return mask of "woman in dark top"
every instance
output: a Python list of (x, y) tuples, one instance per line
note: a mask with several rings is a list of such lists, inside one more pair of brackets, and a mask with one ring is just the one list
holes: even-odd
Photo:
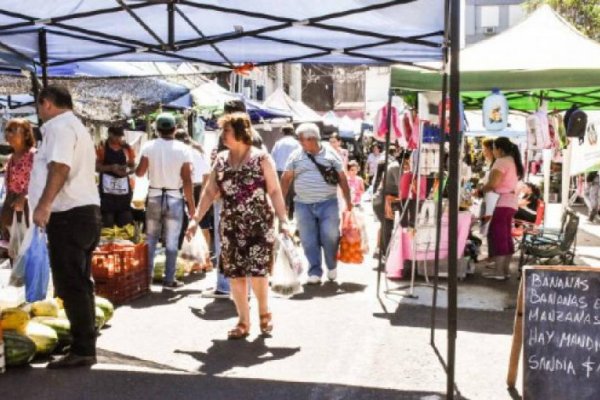
[(133, 218), (130, 204), (132, 199), (132, 186), (129, 176), (133, 171), (135, 164), (135, 155), (133, 150), (124, 140), (124, 129), (120, 127), (110, 127), (108, 130), (108, 138), (103, 145), (97, 149), (97, 156), (96, 169), (100, 174), (99, 188), (101, 201), (101, 208), (103, 223), (103, 227), (108, 227), (117, 226), (121, 227), (133, 222)]
[(515, 220), (520, 220), (530, 222), (532, 223), (536, 221), (537, 213), (538, 202), (541, 198), (540, 189), (535, 185), (531, 183), (527, 182), (521, 191), (523, 195), (518, 204), (519, 207), (514, 217)]

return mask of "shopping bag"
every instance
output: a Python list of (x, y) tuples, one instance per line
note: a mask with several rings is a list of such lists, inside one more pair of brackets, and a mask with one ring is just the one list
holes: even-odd
[(299, 250), (290, 237), (286, 235), (281, 235), (279, 239), (279, 244), (283, 249), (293, 270), (298, 277), (304, 272), (305, 267), (308, 263), (305, 256), (303, 252)]
[(209, 269), (211, 267), (210, 254), (207, 244), (201, 229), (197, 229), (195, 234), (191, 239), (185, 238), (182, 244), (180, 256), (184, 259), (193, 262), (192, 271)]
[(12, 222), (11, 226), (9, 231), (10, 235), (8, 251), (8, 254), (11, 259), (15, 259), (17, 256), (26, 232), (27, 228), (24, 215), (23, 214), (19, 223), (16, 213), (13, 213)]
[(340, 245), (338, 255), (338, 260), (350, 264), (362, 264), (364, 257), (362, 249), (362, 240), (361, 233), (356, 216), (357, 215), (350, 212), (344, 212), (342, 219), (342, 232), (340, 240)]
[(386, 276), (389, 278), (403, 278), (403, 273), (404, 258), (403, 249), (403, 227), (398, 223), (392, 234), (388, 247), (385, 264)]
[(46, 297), (50, 275), (50, 265), (47, 244), (46, 233), (41, 229), (36, 227), (33, 232), (33, 236), (30, 244), (24, 256), (26, 302), (32, 302), (45, 299)]
[(361, 242), (361, 249), (363, 254), (369, 254), (369, 244), (366, 224), (364, 214), (358, 208), (353, 208), (351, 212), (354, 220), (355, 225), (356, 225), (360, 232)]
[(275, 293), (285, 297), (290, 297), (296, 294), (302, 293), (303, 289), (299, 277), (295, 272), (291, 265), (290, 260), (283, 245), (281, 243), (277, 252), (276, 261), (271, 280), (271, 290)]
[(25, 284), (25, 255), (30, 245), (36, 229), (34, 225), (30, 225), (25, 234), (20, 246), (17, 256), (13, 260), (13, 267), (9, 281), (10, 286), (20, 287)]

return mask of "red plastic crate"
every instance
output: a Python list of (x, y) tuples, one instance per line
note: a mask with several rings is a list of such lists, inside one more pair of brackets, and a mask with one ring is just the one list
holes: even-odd
[(96, 283), (96, 294), (105, 297), (115, 304), (122, 304), (142, 296), (149, 291), (149, 280), (147, 264), (147, 245), (144, 243), (136, 245), (122, 245), (108, 244), (100, 247), (93, 253), (92, 274)]

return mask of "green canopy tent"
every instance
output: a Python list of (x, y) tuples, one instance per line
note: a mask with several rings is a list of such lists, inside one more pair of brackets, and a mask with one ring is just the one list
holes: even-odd
[[(489, 94), (492, 88), (500, 88), (506, 96), (511, 110), (528, 111), (536, 110), (542, 98), (549, 102), (548, 110), (566, 110), (574, 103), (585, 109), (600, 109), (600, 44), (584, 36), (548, 6), (540, 8), (519, 24), (498, 35), (461, 50), (461, 94), (466, 109), (480, 109), (484, 98)], [(411, 91), (439, 91), (442, 80), (441, 72), (420, 70), (416, 68), (395, 66), (392, 70), (392, 87)], [(430, 68), (436, 64), (427, 63)]]

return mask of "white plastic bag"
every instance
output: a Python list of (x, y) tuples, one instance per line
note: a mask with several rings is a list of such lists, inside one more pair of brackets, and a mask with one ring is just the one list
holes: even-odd
[(293, 270), (298, 277), (302, 274), (307, 263), (306, 257), (304, 256), (303, 252), (298, 251), (298, 249), (292, 240), (292, 239), (285, 235), (281, 235), (279, 239), (279, 243), (281, 247), (284, 251)]
[(22, 240), (17, 256), (13, 258), (13, 267), (9, 281), (10, 285), (14, 286), (19, 287), (24, 285), (25, 269), (24, 256), (31, 243), (35, 229), (33, 228), (36, 227), (32, 224), (27, 229)]
[(10, 237), (8, 251), (9, 256), (11, 259), (15, 259), (19, 253), (20, 248), (26, 232), (27, 228), (24, 214), (21, 218), (21, 222), (19, 222), (16, 213), (13, 213), (12, 223), (9, 231)]
[(285, 297), (291, 297), (304, 291), (298, 276), (294, 271), (283, 245), (280, 245), (278, 250), (274, 269), (271, 280), (271, 289), (273, 292)]
[(195, 233), (193, 237), (189, 240), (185, 238), (182, 244), (180, 256), (184, 259), (193, 261), (203, 265), (206, 263), (209, 258), (209, 253), (207, 244), (202, 232), (202, 230), (198, 228)]
[(500, 195), (491, 191), (486, 193), (484, 197), (484, 201), (482, 207), (482, 216), (487, 218), (483, 221), (480, 226), (480, 234), (484, 236), (487, 235), (491, 221), (491, 218), (498, 202)]
[(361, 241), (361, 249), (364, 255), (369, 253), (369, 244), (364, 214), (357, 208), (352, 208), (352, 214), (354, 222), (360, 231)]

